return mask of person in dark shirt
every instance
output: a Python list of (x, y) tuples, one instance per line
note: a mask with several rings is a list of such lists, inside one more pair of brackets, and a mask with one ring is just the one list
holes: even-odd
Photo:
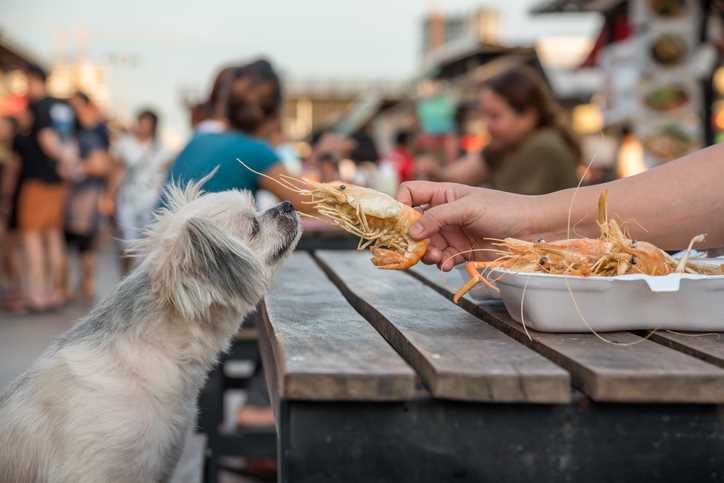
[[(100, 200), (106, 186), (107, 178), (112, 170), (109, 152), (110, 138), (106, 124), (102, 121), (100, 113), (89, 97), (82, 92), (76, 92), (69, 100), (77, 119), (76, 128), (79, 162), (71, 177), (64, 227), (65, 242), (69, 250), (77, 251), (80, 261), (81, 276), (80, 289), (82, 297), (89, 300), (94, 296), (95, 290), (94, 274), (95, 268), (96, 240), (101, 220)], [(66, 262), (64, 285), (65, 298), (71, 298), (73, 290), (68, 287), (69, 273)]]
[(0, 272), (4, 277), (6, 284), (2, 299), (2, 308), (15, 312), (22, 308), (22, 299), (20, 291), (20, 270), (17, 232), (17, 218), (16, 213), (17, 193), (20, 165), (18, 156), (15, 151), (15, 144), (19, 134), (19, 121), (12, 117), (7, 116), (0, 118), (0, 169), (2, 169), (2, 176), (0, 180), (0, 246), (4, 247), (0, 253)]
[(59, 306), (64, 302), (62, 291), (62, 276), (64, 253), (62, 234), (63, 219), (66, 196), (65, 177), (74, 159), (72, 138), (73, 134), (74, 118), (72, 110), (65, 102), (47, 95), (46, 86), (46, 74), (40, 67), (31, 66), (26, 70), (29, 110), (33, 118), (29, 142), (22, 160), (21, 176), (23, 180), (18, 203), (18, 223), (27, 257), (29, 280), (28, 308), (32, 310), (45, 310)]

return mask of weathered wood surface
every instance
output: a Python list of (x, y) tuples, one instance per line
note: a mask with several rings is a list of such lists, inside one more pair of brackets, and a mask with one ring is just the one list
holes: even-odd
[(652, 334), (651, 339), (666, 346), (693, 356), (720, 367), (724, 367), (724, 334), (720, 333), (706, 334), (679, 334), (667, 331)]
[[(724, 370), (694, 357), (631, 333), (623, 332), (604, 334), (608, 340), (624, 343), (638, 342), (631, 346), (617, 346), (604, 343), (592, 334), (551, 334), (529, 331), (533, 340), (529, 340), (521, 325), (511, 319), (502, 304), (478, 304), (467, 298), (461, 301), (461, 306), (544, 355), (569, 371), (574, 384), (594, 400), (603, 401), (724, 403)], [(418, 265), (413, 270), (416, 277), (420, 277), (449, 299), (454, 289), (450, 285), (455, 276), (443, 273), (435, 268)], [(714, 350), (714, 341), (703, 341), (696, 342), (701, 359), (705, 345), (710, 356), (721, 357), (721, 348)], [(688, 339), (687, 344), (691, 348), (695, 342)], [(680, 350), (683, 343), (679, 341), (675, 348)]]
[(277, 275), (261, 309), (260, 334), (268, 343), (269, 347), (265, 349), (265, 363), (271, 359), (278, 396), (288, 399), (334, 400), (403, 400), (411, 398), (415, 392), (415, 373), (385, 341), (364, 318), (357, 313), (307, 254), (297, 253), (292, 255)]
[(548, 360), (462, 309), (445, 300), (433, 290), (403, 272), (380, 270), (370, 265), (368, 253), (358, 253), (323, 251), (315, 254), (319, 261), (355, 308), (367, 318), (397, 351), (416, 369), (435, 397), (462, 400), (528, 402), (567, 402), (570, 398), (570, 379), (566, 372)]

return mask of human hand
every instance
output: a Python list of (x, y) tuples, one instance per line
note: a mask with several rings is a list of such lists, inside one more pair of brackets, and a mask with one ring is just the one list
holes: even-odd
[(491, 248), (486, 238), (495, 238), (500, 239), (508, 237), (525, 238), (534, 232), (531, 215), (534, 198), (530, 197), (453, 183), (437, 183), (425, 181), (413, 181), (401, 184), (397, 197), (399, 201), (412, 206), (429, 204), (430, 208), (425, 211), (419, 222), (410, 229), (410, 235), (416, 239), (430, 238), (430, 244), (422, 262), (429, 264), (437, 264), (443, 271), (449, 271), (457, 264), (469, 260), (485, 258), (486, 250)]

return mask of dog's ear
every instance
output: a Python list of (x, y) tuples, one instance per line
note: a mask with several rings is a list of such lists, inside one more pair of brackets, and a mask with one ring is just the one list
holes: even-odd
[(144, 230), (144, 236), (135, 240), (130, 240), (125, 250), (125, 255), (140, 258), (144, 257), (151, 252), (157, 243), (156, 234), (165, 232), (174, 215), (186, 205), (200, 197), (203, 193), (203, 187), (219, 170), (218, 164), (212, 171), (198, 181), (189, 181), (184, 186), (173, 180), (165, 186), (160, 196), (161, 207), (159, 207), (153, 212), (152, 221)]
[(155, 265), (155, 272), (152, 276), (153, 284), (164, 303), (171, 304), (184, 318), (195, 319), (207, 317), (212, 306), (230, 306), (240, 311), (246, 310), (257, 304), (267, 287), (269, 277), (266, 269), (247, 247), (231, 237), (205, 219), (191, 218), (185, 222), (176, 239), (172, 240)]

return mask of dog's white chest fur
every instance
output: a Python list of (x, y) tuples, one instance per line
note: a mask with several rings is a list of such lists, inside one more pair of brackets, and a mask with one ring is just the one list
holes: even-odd
[[(41, 448), (18, 448), (17, 455), (21, 458), (41, 451), (52, 475), (62, 481), (144, 481), (151, 475), (161, 480), (180, 450), (186, 430), (195, 413), (194, 395), (199, 388), (191, 380), (202, 381), (203, 377), (190, 377), (182, 372), (174, 362), (141, 341), (130, 342), (120, 341), (108, 350), (96, 350), (83, 344), (65, 347), (52, 357), (39, 360), (33, 370), (37, 375), (31, 382), (30, 391), (34, 397), (17, 402), (26, 406), (20, 410), (27, 416), (18, 431), (30, 431), (44, 435)], [(89, 463), (83, 469), (76, 466), (77, 461)]]

